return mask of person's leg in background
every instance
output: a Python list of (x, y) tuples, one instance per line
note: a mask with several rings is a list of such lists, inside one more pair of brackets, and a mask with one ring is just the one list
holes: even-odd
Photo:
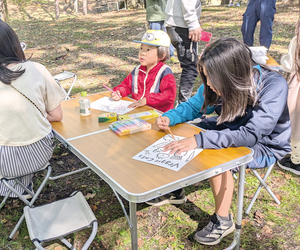
[[(175, 57), (174, 53), (175, 49), (173, 45), (172, 46), (172, 42), (169, 48), (170, 55), (170, 59), (173, 63), (177, 63), (180, 61)], [(162, 30), (166, 32), (167, 32), (166, 28), (163, 24), (162, 26)]]
[[(209, 224), (195, 234), (195, 240), (202, 244), (209, 245), (214, 245), (219, 243), (222, 238), (234, 231), (235, 228), (231, 214), (229, 214), (229, 210), (231, 205), (233, 192), (234, 188), (234, 183), (231, 171), (228, 171), (216, 176), (209, 179), (211, 188), (214, 196), (215, 202), (215, 212), (211, 218)], [(247, 164), (247, 168), (263, 168), (267, 167), (276, 162), (276, 159), (270, 151), (263, 144), (257, 144), (252, 148), (254, 152), (253, 156), (253, 160)]]
[(198, 50), (197, 43), (193, 42), (188, 38), (189, 34), (189, 30), (187, 28), (173, 27), (168, 27), (167, 30), (170, 37), (173, 45), (177, 49), (177, 54), (182, 70), (180, 82), (178, 102), (179, 103), (187, 101), (191, 95), (193, 88), (194, 82), (198, 74), (197, 70)]
[(247, 8), (244, 14), (243, 15), (243, 21), (241, 30), (243, 37), (243, 42), (249, 46), (253, 46), (254, 40), (254, 34), (257, 23), (259, 20), (259, 15), (257, 15), (257, 9), (260, 5), (259, 4), (260, 0), (250, 0), (247, 6)]
[(295, 174), (300, 175), (300, 139), (291, 139), (291, 146), (292, 150), (290, 156), (288, 156), (279, 161), (278, 162), (278, 166), (285, 170), (293, 172)]
[(276, 6), (276, 0), (261, 0), (260, 20), (261, 24), (259, 39), (260, 45), (265, 46), (268, 50), (270, 46), (272, 41), (272, 28), (275, 12), (276, 14), (276, 9), (275, 4)]

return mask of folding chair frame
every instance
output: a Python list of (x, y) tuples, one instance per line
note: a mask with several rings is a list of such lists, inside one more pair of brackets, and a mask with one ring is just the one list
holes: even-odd
[[(4, 183), (9, 190), (8, 194), (5, 196), (0, 205), (0, 209), (2, 208), (12, 192), (27, 205), (32, 208), (35, 201), (36, 201), (43, 188), (46, 184), (50, 176), (51, 172), (51, 166), (48, 162), (40, 171), (45, 170), (43, 171), (47, 171), (43, 180), (41, 184), (37, 190), (35, 194), (32, 192), (19, 181), (18, 178), (22, 177), (24, 176), (22, 176), (11, 178), (2, 177), (1, 182)], [(30, 193), (32, 197), (30, 201), (24, 198), (22, 194), (21, 194), (14, 188), (16, 184), (20, 185), (23, 188), (29, 193)], [(19, 228), (25, 217), (24, 213), (23, 213), (7, 240), (12, 240), (13, 237)], [(14, 180), (14, 182), (12, 186), (8, 184), (7, 180)]]
[[(54, 78), (59, 85), (63, 90), (65, 92), (66, 96), (65, 100), (67, 100), (71, 99), (70, 96), (71, 91), (77, 79), (77, 75), (74, 73), (67, 71), (63, 71), (63, 72), (59, 74), (54, 76)], [(66, 80), (70, 78), (72, 78), (73, 76), (74, 78), (73, 82), (72, 82), (70, 87), (67, 93), (62, 87), (60, 83), (60, 81)]]
[(249, 213), (260, 192), (263, 186), (265, 188), (267, 192), (268, 192), (278, 205), (282, 204), (280, 202), (275, 195), (270, 189), (266, 183), (267, 182), (265, 182), (267, 178), (271, 172), (275, 164), (275, 163), (271, 165), (270, 165), (267, 170), (263, 178), (261, 178), (261, 177), (255, 169), (250, 169), (257, 178), (260, 182), (260, 183), (252, 199), (245, 212), (246, 214), (250, 214)]

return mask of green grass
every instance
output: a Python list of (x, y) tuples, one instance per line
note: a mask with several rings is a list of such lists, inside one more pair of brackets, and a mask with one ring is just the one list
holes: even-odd
[[(112, 87), (120, 83), (137, 64), (138, 45), (132, 42), (143, 34), (145, 19), (145, 10), (130, 10), (98, 14), (92, 13), (86, 16), (72, 13), (62, 13), (59, 21), (52, 20), (54, 3), (50, 1), (22, 6), (27, 15), (10, 3), (11, 24), (18, 34), (21, 40), (27, 43), (26, 55), (46, 66), (54, 76), (64, 70), (74, 72), (79, 76), (71, 94), (77, 95), (84, 90), (93, 93), (103, 90), (101, 86), (105, 83)], [(229, 246), (233, 237), (233, 233), (223, 239), (221, 243), (215, 246), (204, 246), (193, 241), (193, 234), (208, 223), (210, 216), (214, 211), (213, 196), (207, 181), (203, 181), (199, 186), (190, 186), (185, 189), (188, 199), (188, 203), (177, 206), (167, 205), (160, 207), (150, 207), (143, 203), (137, 205), (139, 245), (139, 249), (148, 250), (160, 249), (173, 250), (219, 250)], [(249, 215), (244, 217), (240, 247), (245, 250), (263, 249), (284, 250), (298, 250), (300, 243), (300, 194), (299, 190), (300, 182), (299, 176), (283, 171), (276, 166), (266, 182), (281, 200), (280, 206), (275, 203), (266, 191), (262, 190)], [(92, 172), (87, 171), (75, 176), (48, 183), (37, 205), (66, 197), (76, 190), (82, 191), (84, 195), (95, 194), (93, 198), (87, 200), (94, 211), (99, 224), (98, 233), (90, 249), (112, 249), (121, 250), (130, 249), (131, 244), (128, 223), (116, 198), (108, 185)], [(214, 7), (204, 7), (201, 18), (201, 24), (204, 30), (213, 33), (213, 40), (227, 35), (242, 40), (240, 29), (242, 22), (242, 15), (246, 8), (245, 3), (240, 8)], [(294, 30), (298, 15), (298, 5), (286, 5), (278, 1), (273, 30), (273, 41), (269, 52), (278, 61), (287, 50), (290, 39), (294, 36)], [(16, 238), (10, 242), (6, 240), (15, 223), (21, 215), (23, 206), (22, 202), (10, 198), (5, 206), (0, 211), (0, 249), (35, 249), (28, 236), (25, 223), (23, 223)], [(59, 169), (66, 166), (71, 168), (84, 165), (69, 152), (69, 157), (61, 155), (66, 151), (61, 145), (55, 149), (52, 165)], [(248, 205), (259, 181), (250, 173), (246, 173), (244, 208)], [(78, 246), (83, 243), (90, 231), (88, 230), (71, 235), (67, 238)], [(170, 64), (178, 84), (181, 70), (179, 64)], [(66, 249), (57, 242), (46, 244), (46, 249)], [(235, 191), (230, 212), (235, 215), (237, 197)], [(202, 81), (197, 77), (193, 91), (196, 92)], [(258, 45), (258, 26), (255, 35), (255, 45)], [(60, 55), (67, 55), (64, 59), (54, 60)], [(34, 181), (38, 183), (42, 180), (38, 174)], [(129, 211), (128, 202), (123, 199), (126, 210)], [(206, 43), (199, 43), (200, 52)], [(67, 88), (70, 82), (66, 81), (62, 85)], [(58, 161), (63, 161), (63, 165), (58, 165)], [(91, 8), (95, 2), (89, 2)], [(259, 170), (260, 175), (265, 170)]]

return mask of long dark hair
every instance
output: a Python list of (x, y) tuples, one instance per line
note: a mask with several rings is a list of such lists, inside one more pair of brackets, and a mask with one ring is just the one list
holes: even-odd
[[(204, 92), (205, 98), (202, 110), (206, 109), (208, 105), (217, 104), (221, 97), (222, 101), (222, 110), (220, 115), (218, 118), (218, 124), (225, 122), (230, 122), (239, 116), (244, 116), (247, 105), (255, 105), (257, 96), (256, 89), (256, 85), (253, 78), (253, 70), (254, 60), (253, 62), (250, 49), (244, 44), (233, 38), (221, 38), (206, 47), (198, 62), (198, 69), (204, 83)], [(219, 97), (207, 84), (207, 80), (202, 68), (205, 67), (208, 77), (215, 90), (217, 90), (220, 95)]]
[(12, 71), (5, 66), (9, 65), (11, 63), (19, 63), (26, 60), (25, 55), (21, 47), (18, 37), (12, 28), (8, 24), (1, 20), (0, 21), (0, 81), (6, 84), (10, 84), (14, 80), (20, 77), (26, 70), (20, 70)]

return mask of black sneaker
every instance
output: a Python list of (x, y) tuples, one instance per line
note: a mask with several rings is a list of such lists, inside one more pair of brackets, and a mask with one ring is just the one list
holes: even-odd
[(208, 225), (204, 227), (201, 231), (199, 231), (195, 234), (194, 239), (198, 242), (205, 245), (213, 245), (218, 244), (221, 240), (221, 239), (235, 230), (235, 226), (232, 219), (231, 214), (229, 214), (229, 220), (224, 220), (219, 217), (216, 213), (214, 213)]
[(144, 202), (149, 205), (156, 206), (160, 206), (166, 204), (182, 204), (186, 202), (187, 198), (185, 195), (185, 192), (182, 188), (181, 191), (179, 195), (174, 193), (169, 193), (151, 200)]
[(286, 158), (281, 159), (283, 160), (277, 161), (278, 166), (283, 169), (286, 170), (290, 171), (297, 175), (300, 175), (300, 164), (295, 164), (291, 161), (291, 157), (284, 157)]
[[(25, 199), (31, 199), (32, 197), (32, 195), (26, 191), (24, 191), (22, 195)], [(33, 188), (33, 182), (31, 181), (27, 188), (32, 192), (34, 193)]]

